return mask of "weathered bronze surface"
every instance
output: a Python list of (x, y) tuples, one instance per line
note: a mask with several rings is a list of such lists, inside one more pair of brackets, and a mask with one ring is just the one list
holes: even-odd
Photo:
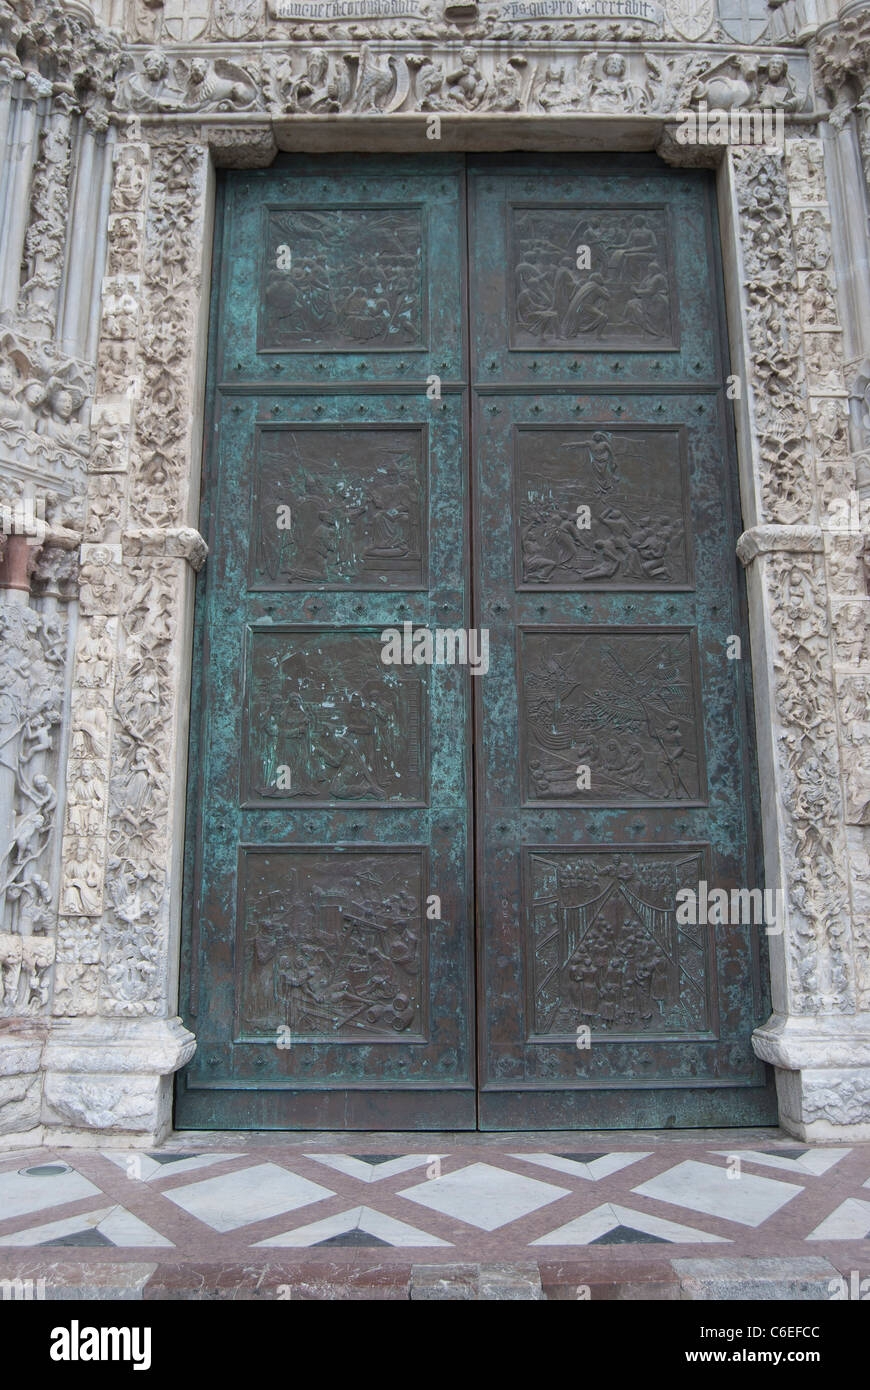
[[(751, 1053), (750, 1030), (765, 1014), (762, 928), (676, 922), (676, 892), (704, 880), (728, 888), (757, 884), (745, 618), (734, 546), (738, 531), (712, 191), (708, 178), (642, 161), (493, 159), (469, 166), (472, 441), (475, 613), (490, 628), (491, 673), (476, 685), (476, 795), (480, 1123), (483, 1128), (652, 1126), (772, 1122), (775, 1113), (765, 1069)], [(743, 660), (728, 660), (730, 636), (741, 637)]]
[(366, 853), (313, 853), (297, 850), (244, 851), (240, 882), (238, 964), (239, 1032), (272, 1042), (283, 1025), (288, 1031), (290, 1044), (342, 1037), (383, 1041), (396, 1035), (424, 1042), (426, 992), (423, 859), (420, 851)]
[(410, 589), (426, 588), (426, 430), (335, 429), (310, 427), (292, 430), (276, 427), (259, 432), (252, 526), (258, 542), (251, 552), (250, 588), (260, 589), (285, 588)]
[(584, 200), (573, 205), (509, 204), (512, 281), (511, 348), (520, 350), (553, 347), (589, 350), (613, 348), (634, 349), (677, 347), (678, 338), (677, 295), (672, 272), (671, 242), (667, 207), (650, 205), (591, 206)]
[[(755, 886), (757, 852), (745, 615), (733, 542), (738, 532), (711, 184), (704, 174), (669, 171), (650, 160), (414, 159), (283, 159), (272, 169), (221, 177), (209, 373), (210, 436), (203, 519), (211, 555), (197, 589), (182, 1007), (200, 1043), (178, 1086), (179, 1126), (336, 1129), (577, 1128), (767, 1123), (776, 1117), (769, 1080), (748, 1039), (766, 1011), (759, 929), (676, 921), (678, 888)], [(463, 665), (385, 664), (382, 634), (405, 626), (488, 631), (489, 673), (472, 677)], [(743, 660), (727, 659), (733, 635), (744, 640)]]
[(377, 207), (269, 209), (260, 306), (260, 349), (265, 350), (313, 349), (320, 352), (404, 350), (422, 345), (425, 326), (423, 217), (420, 208)]
[(515, 440), (515, 550), (518, 560), (518, 586), (561, 590), (595, 588), (623, 590), (692, 588), (688, 482), (685, 467), (685, 432), (658, 427), (639, 431), (617, 427), (604, 430), (518, 428)]

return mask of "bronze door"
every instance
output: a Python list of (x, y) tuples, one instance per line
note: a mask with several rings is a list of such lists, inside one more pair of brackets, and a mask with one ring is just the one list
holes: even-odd
[[(690, 885), (755, 886), (748, 666), (741, 582), (734, 553), (737, 524), (711, 180), (642, 160), (285, 157), (275, 168), (221, 177), (212, 311), (203, 523), (211, 553), (197, 590), (182, 1008), (200, 1043), (178, 1086), (176, 1124), (202, 1128), (589, 1128), (774, 1122), (772, 1093), (748, 1038), (765, 1013), (759, 929), (677, 924), (675, 891)], [(489, 632), (489, 667), (382, 659), (384, 633)], [(729, 638), (743, 641), (742, 660), (726, 658)]]
[(706, 174), (668, 170), (650, 159), (476, 160), (469, 171), (474, 577), (476, 621), (490, 629), (490, 674), (475, 682), (478, 894), (479, 1122), (482, 1128), (577, 1128), (772, 1123), (776, 1115), (767, 1070), (750, 1049), (751, 1029), (766, 1016), (759, 927), (680, 923), (676, 910), (679, 889), (755, 887), (754, 789), (749, 730), (749, 655), (735, 541), (739, 534), (712, 183)]
[[(471, 707), (466, 671), (382, 662), (384, 629), (468, 625), (464, 167), (461, 160), (286, 159), (274, 167), (221, 179), (209, 377), (212, 432), (206, 447), (205, 509), (211, 555), (199, 585), (191, 779), (184, 1010), (200, 1042), (179, 1083), (176, 1122), (193, 1127), (400, 1129), (474, 1128), (476, 1118), (473, 1034), (473, 896), (470, 812)], [(441, 394), (427, 396), (426, 380), (438, 376)]]

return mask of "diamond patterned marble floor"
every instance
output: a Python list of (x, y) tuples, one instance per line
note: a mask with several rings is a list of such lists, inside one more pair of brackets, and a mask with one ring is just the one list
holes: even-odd
[(775, 1131), (715, 1132), (686, 1135), (403, 1135), (329, 1136), (179, 1135), (159, 1150), (41, 1150), (0, 1154), (0, 1278), (14, 1277), (32, 1259), (73, 1260), (89, 1270), (126, 1260), (164, 1287), (206, 1267), (232, 1283), (234, 1269), (254, 1278), (257, 1270), (329, 1269), (331, 1278), (398, 1279), (413, 1266), (461, 1265), (465, 1262), (518, 1262), (525, 1268), (586, 1270), (586, 1279), (607, 1279), (607, 1269), (657, 1270), (673, 1258), (823, 1258), (837, 1271), (870, 1277), (870, 1145), (800, 1145)]

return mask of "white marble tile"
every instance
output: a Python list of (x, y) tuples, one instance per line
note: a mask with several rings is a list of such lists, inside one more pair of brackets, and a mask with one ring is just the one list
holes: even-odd
[(156, 1159), (146, 1152), (139, 1150), (102, 1150), (102, 1156), (122, 1168), (131, 1179), (148, 1182), (187, 1173), (246, 1156), (240, 1153), (218, 1153), (187, 1155), (176, 1158), (169, 1153)]
[(542, 1166), (567, 1175), (594, 1181), (604, 1178), (640, 1160), (650, 1156), (649, 1152), (609, 1152), (582, 1162), (565, 1154), (539, 1153), (513, 1153), (510, 1157)]
[[(780, 1151), (743, 1150), (739, 1149), (711, 1151), (721, 1156), (732, 1159), (736, 1158), (760, 1165), (809, 1176), (822, 1176), (853, 1150), (848, 1148), (806, 1149), (799, 1157), (787, 1157), (788, 1150)], [(799, 1147), (793, 1151), (799, 1153)]]
[(63, 1171), (53, 1172), (47, 1171), (29, 1173), (17, 1170), (0, 1173), (0, 1222), (63, 1204), (94, 1196), (102, 1197), (101, 1190), (83, 1176), (59, 1162), (31, 1164), (32, 1168), (49, 1170), (54, 1167)]
[(164, 1192), (164, 1196), (216, 1231), (225, 1232), (293, 1210), (335, 1195), (332, 1191), (272, 1163), (263, 1163), (227, 1175), (214, 1177)]
[(113, 1245), (126, 1248), (172, 1247), (173, 1243), (124, 1208), (117, 1206), (102, 1209), (34, 1227), (0, 1238), (0, 1246), (40, 1246), (58, 1242), (81, 1232), (96, 1231)]
[(739, 1177), (730, 1177), (725, 1169), (692, 1160), (687, 1160), (632, 1189), (633, 1193), (752, 1227), (760, 1225), (789, 1201), (804, 1191), (804, 1187), (748, 1173), (744, 1170)]
[(807, 1240), (852, 1240), (870, 1237), (870, 1202), (855, 1198), (846, 1199), (807, 1236)]
[(311, 1153), (304, 1156), (309, 1159), (314, 1160), (346, 1175), (368, 1183), (377, 1182), (417, 1168), (427, 1166), (444, 1155), (429, 1155), (417, 1154), (398, 1156), (385, 1161), (369, 1162), (358, 1156), (348, 1154), (322, 1153)]
[(399, 1195), (483, 1230), (491, 1231), (520, 1218), (561, 1197), (569, 1194), (569, 1190), (528, 1178), (485, 1163), (475, 1163), (457, 1171), (401, 1191)]
[(254, 1248), (265, 1247), (297, 1248), (315, 1246), (358, 1231), (374, 1237), (377, 1242), (400, 1248), (447, 1247), (450, 1243), (408, 1224), (370, 1208), (361, 1206), (256, 1243)]
[[(685, 1244), (731, 1243), (728, 1239), (615, 1204), (604, 1204), (531, 1242), (533, 1246), (586, 1245), (600, 1240), (611, 1232), (637, 1232), (654, 1237), (658, 1241)], [(618, 1243), (634, 1243), (627, 1239)]]

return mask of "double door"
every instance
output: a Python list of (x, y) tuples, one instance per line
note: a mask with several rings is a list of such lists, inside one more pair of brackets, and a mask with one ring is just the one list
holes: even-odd
[(314, 1129), (557, 1129), (773, 1123), (773, 1092), (749, 1036), (764, 1014), (764, 928), (677, 911), (679, 889), (757, 887), (747, 638), (734, 542), (738, 533), (712, 191), (708, 176), (632, 159), (289, 159), (269, 169), (222, 176), (213, 282), (203, 501), (210, 556), (199, 583), (194, 651), (182, 1010), (199, 1046), (178, 1084), (179, 1127)]

